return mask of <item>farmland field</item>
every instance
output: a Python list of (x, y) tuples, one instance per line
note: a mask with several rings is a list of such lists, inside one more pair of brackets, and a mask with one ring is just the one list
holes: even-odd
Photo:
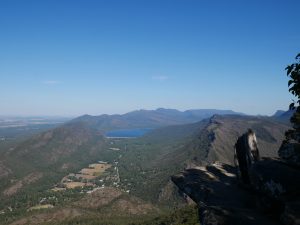
[(73, 189), (78, 187), (82, 188), (87, 187), (92, 187), (90, 186), (96, 187), (95, 182), (96, 178), (100, 176), (108, 169), (112, 167), (112, 165), (108, 163), (100, 161), (96, 163), (91, 164), (86, 168), (81, 169), (78, 173), (72, 173), (67, 176), (65, 176), (61, 181), (62, 186), (63, 184), (63, 188), (55, 186), (52, 190), (55, 191), (59, 191), (67, 189)]
[(91, 164), (90, 163), (89, 168), (85, 168), (80, 171), (80, 174), (90, 176), (94, 176), (94, 178), (101, 175), (105, 170), (111, 167), (111, 165), (106, 163), (94, 163), (96, 164)]

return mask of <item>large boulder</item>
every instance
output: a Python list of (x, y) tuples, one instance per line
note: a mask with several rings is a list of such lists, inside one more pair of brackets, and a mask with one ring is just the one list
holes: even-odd
[(283, 143), (278, 151), (278, 154), (283, 160), (292, 165), (297, 166), (300, 168), (300, 143), (292, 140), (289, 141)]
[(298, 195), (300, 192), (300, 170), (296, 167), (291, 166), (285, 162), (275, 159), (266, 158), (262, 160), (253, 164), (249, 172), (250, 173), (252, 186), (260, 193), (262, 193), (275, 199), (280, 199), (284, 200), (290, 196)]
[(275, 159), (264, 159), (252, 165), (249, 172), (252, 186), (256, 192), (259, 200), (259, 204), (260, 208), (265, 212), (270, 212), (274, 214), (276, 213), (281, 216), (281, 220), (284, 224), (289, 225), (293, 225), (300, 224), (300, 171), (298, 167), (292, 166), (288, 163)]

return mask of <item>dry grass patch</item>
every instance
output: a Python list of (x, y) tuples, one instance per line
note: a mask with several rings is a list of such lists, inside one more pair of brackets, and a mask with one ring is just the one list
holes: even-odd
[(27, 211), (38, 210), (43, 209), (47, 209), (55, 207), (54, 206), (50, 204), (47, 204), (41, 205), (40, 204), (29, 208)]
[(64, 183), (65, 187), (68, 189), (73, 189), (79, 187), (93, 186), (93, 184), (91, 183), (75, 182), (66, 182), (68, 183)]
[(85, 168), (80, 171), (80, 173), (84, 175), (95, 176), (99, 176), (106, 170), (111, 167), (111, 164), (97, 163), (95, 164), (91, 164), (90, 163), (89, 168)]
[(62, 191), (65, 191), (67, 189), (65, 188), (55, 187), (50, 190), (56, 192)]
[(80, 178), (88, 180), (92, 180), (96, 178), (96, 176), (84, 174), (76, 174), (75, 176), (76, 178)]

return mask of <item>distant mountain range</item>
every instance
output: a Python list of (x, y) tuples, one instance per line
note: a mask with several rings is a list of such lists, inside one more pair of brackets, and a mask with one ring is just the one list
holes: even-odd
[(71, 123), (78, 122), (84, 123), (86, 125), (91, 128), (94, 128), (101, 131), (107, 131), (117, 129), (146, 128), (156, 128), (166, 126), (184, 124), (197, 122), (210, 117), (216, 114), (221, 115), (244, 115), (241, 113), (232, 111), (232, 110), (203, 109), (188, 110), (183, 112), (175, 109), (169, 109), (159, 108), (155, 110), (138, 110), (134, 111), (121, 115), (102, 115), (98, 116), (84, 115), (75, 119), (71, 121)]

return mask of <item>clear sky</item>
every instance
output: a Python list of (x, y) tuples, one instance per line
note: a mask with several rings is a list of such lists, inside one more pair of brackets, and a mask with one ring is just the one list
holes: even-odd
[(35, 0), (0, 0), (0, 115), (71, 115), (75, 116), (83, 114), (123, 113), (137, 109), (174, 108), (181, 110), (203, 108), (230, 109), (251, 114), (271, 114), (278, 109), (287, 109), (292, 97), (288, 92), (287, 83), (284, 68), (293, 61), (296, 54), (300, 52), (300, 39), (299, 0), (240, 0), (236, 1), (226, 0), (95, 0)]

